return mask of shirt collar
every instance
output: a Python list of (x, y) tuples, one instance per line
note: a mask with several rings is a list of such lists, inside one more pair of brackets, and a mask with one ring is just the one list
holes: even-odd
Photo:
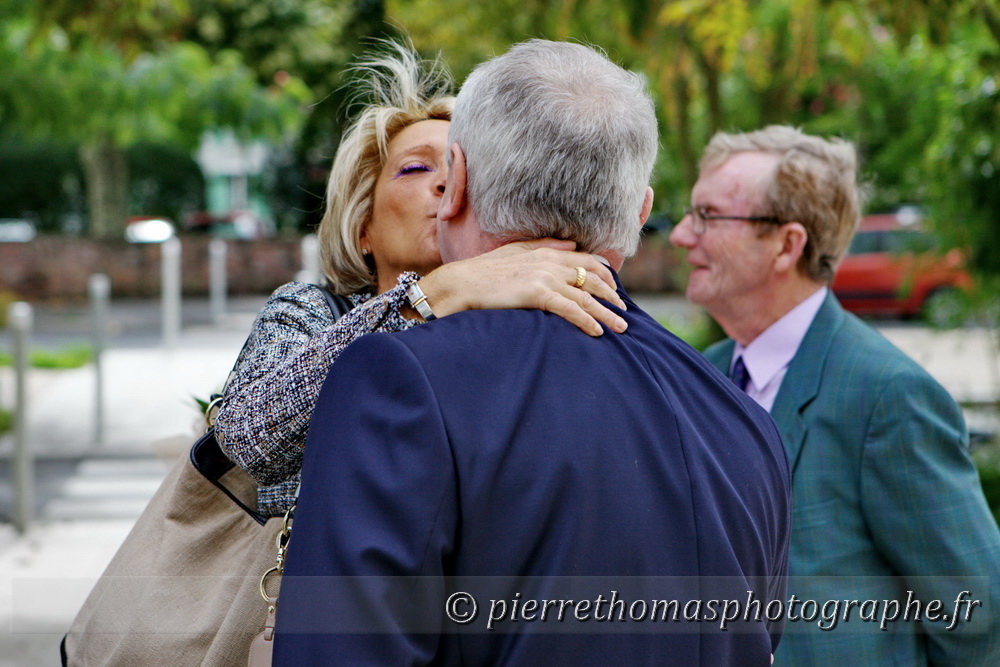
[(745, 347), (737, 343), (733, 355), (733, 361), (742, 355), (751, 383), (758, 388), (764, 388), (782, 371), (790, 364), (816, 315), (825, 300), (828, 290), (827, 286), (823, 286), (783, 316)]

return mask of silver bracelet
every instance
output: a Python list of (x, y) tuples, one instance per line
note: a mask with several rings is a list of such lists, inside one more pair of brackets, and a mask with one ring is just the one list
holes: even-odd
[(425, 321), (429, 322), (436, 319), (425, 294), (417, 283), (413, 282), (407, 287), (406, 294), (411, 305)]

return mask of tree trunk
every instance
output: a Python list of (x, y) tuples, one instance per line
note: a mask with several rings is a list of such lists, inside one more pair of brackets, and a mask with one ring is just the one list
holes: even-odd
[(89, 236), (97, 240), (122, 239), (128, 212), (128, 172), (127, 157), (124, 149), (116, 144), (107, 136), (97, 141), (80, 146), (80, 158), (86, 183), (86, 193), (89, 224)]
[(700, 45), (695, 43), (685, 33), (685, 40), (703, 78), (709, 114), (709, 134), (713, 135), (724, 128), (724, 117), (723, 106), (720, 88), (720, 72), (703, 51)]
[(692, 104), (688, 90), (689, 80), (682, 74), (678, 74), (673, 80), (673, 92), (678, 110), (677, 121), (677, 134), (678, 146), (687, 188), (690, 189), (696, 181), (698, 176), (698, 170), (696, 152), (693, 144), (694, 140), (690, 117)]
[(791, 104), (790, 96), (793, 90), (795, 75), (788, 75), (788, 65), (791, 58), (792, 46), (790, 42), (791, 22), (787, 21), (776, 30), (776, 40), (773, 51), (768, 60), (768, 66), (772, 74), (768, 80), (761, 97), (761, 126), (785, 123), (792, 110), (789, 108)]
[(981, 1), (977, 4), (984, 19), (986, 26), (997, 43), (1000, 45), (1000, 13), (989, 4)]

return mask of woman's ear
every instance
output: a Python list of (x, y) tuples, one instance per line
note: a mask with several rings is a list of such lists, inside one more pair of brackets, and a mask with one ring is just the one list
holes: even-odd
[(364, 256), (369, 255), (371, 251), (370, 244), (367, 233), (368, 225), (366, 224), (362, 229), (359, 237), (359, 241), (358, 246)]
[(467, 173), (464, 153), (459, 143), (452, 143), (450, 147), (450, 166), (446, 182), (446, 186), (438, 212), (438, 218), (444, 222), (457, 216), (465, 206), (466, 198)]

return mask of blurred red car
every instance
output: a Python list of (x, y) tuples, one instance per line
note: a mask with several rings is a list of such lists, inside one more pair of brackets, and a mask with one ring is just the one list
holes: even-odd
[(973, 282), (964, 268), (962, 251), (954, 249), (942, 254), (936, 250), (935, 238), (920, 226), (921, 216), (916, 209), (904, 208), (895, 213), (872, 215), (864, 217), (847, 253), (837, 270), (832, 289), (846, 310), (865, 315), (888, 315), (907, 318), (917, 316), (934, 317), (932, 310), (936, 307), (947, 307), (957, 290), (969, 290)]

